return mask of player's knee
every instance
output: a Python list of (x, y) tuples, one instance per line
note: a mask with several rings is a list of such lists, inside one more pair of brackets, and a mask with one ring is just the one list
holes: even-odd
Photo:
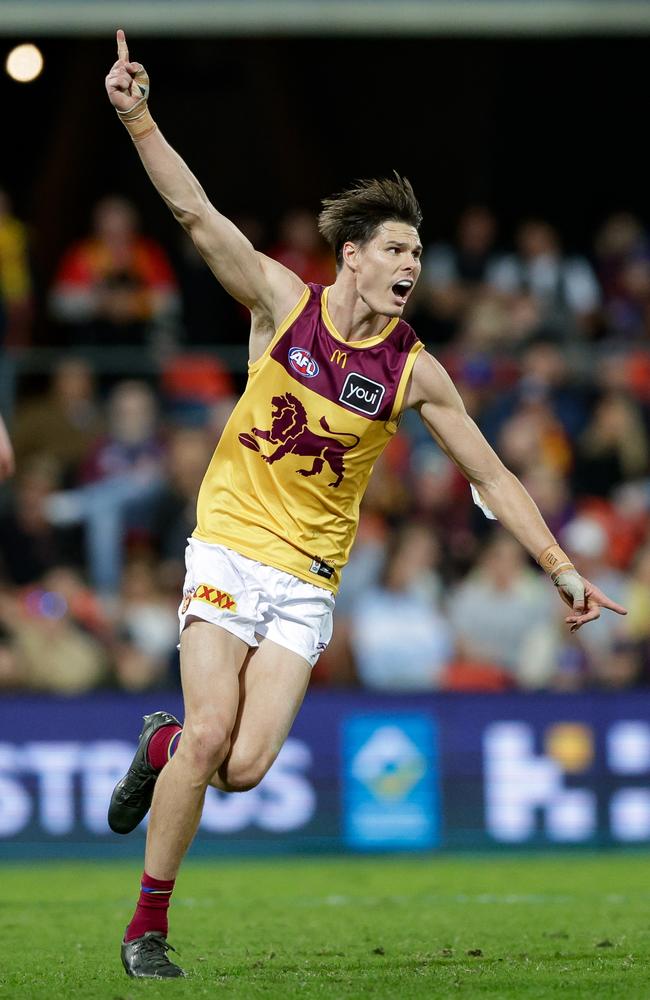
[(237, 755), (233, 754), (227, 762), (219, 771), (220, 776), (229, 792), (242, 792), (250, 790), (258, 785), (269, 769), (272, 759), (267, 761), (263, 755), (252, 757)]
[(228, 772), (222, 779), (227, 791), (232, 793), (236, 793), (249, 791), (257, 786), (264, 775), (251, 770), (248, 774), (246, 772), (231, 774)]
[(205, 719), (200, 718), (193, 720), (185, 720), (182, 739), (179, 748), (189, 765), (194, 779), (207, 782), (221, 763), (228, 752), (230, 740), (230, 732), (227, 726), (221, 721), (215, 718)]

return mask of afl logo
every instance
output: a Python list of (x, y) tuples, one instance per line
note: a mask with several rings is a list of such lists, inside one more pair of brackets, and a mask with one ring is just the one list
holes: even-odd
[(307, 378), (312, 378), (318, 375), (319, 371), (319, 366), (308, 351), (299, 347), (293, 347), (289, 350), (288, 357), (291, 367), (300, 375)]

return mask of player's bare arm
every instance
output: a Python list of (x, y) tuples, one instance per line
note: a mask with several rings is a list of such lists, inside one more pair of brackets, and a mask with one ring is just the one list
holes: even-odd
[(448, 374), (435, 358), (423, 351), (415, 364), (407, 398), (406, 406), (417, 408), (426, 427), (440, 446), (477, 490), (482, 500), (506, 529), (511, 533), (551, 576), (562, 597), (573, 611), (566, 619), (572, 631), (599, 617), (602, 607), (626, 615), (625, 609), (611, 600), (590, 582), (581, 577), (560, 548), (531, 497), (516, 476), (505, 467), (467, 412), (460, 396)]
[(153, 184), (178, 221), (188, 233), (204, 259), (226, 291), (252, 311), (252, 353), (260, 353), (281, 322), (296, 304), (304, 290), (304, 283), (291, 271), (257, 251), (239, 229), (213, 206), (202, 187), (187, 165), (165, 139), (149, 114), (147, 103), (148, 91), (148, 77), (141, 64), (130, 60), (124, 31), (117, 30), (117, 59), (107, 76), (105, 83), (109, 99), (129, 131), (144, 166)]

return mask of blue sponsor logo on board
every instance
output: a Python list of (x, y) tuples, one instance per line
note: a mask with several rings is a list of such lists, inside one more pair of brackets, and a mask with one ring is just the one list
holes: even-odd
[(425, 714), (394, 715), (364, 714), (347, 718), (343, 724), (343, 818), (345, 843), (354, 848), (419, 849), (438, 845), (440, 838), (440, 798), (435, 723)]

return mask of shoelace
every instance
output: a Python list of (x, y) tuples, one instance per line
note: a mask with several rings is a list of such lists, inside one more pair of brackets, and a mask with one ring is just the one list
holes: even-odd
[(156, 960), (158, 965), (165, 965), (172, 964), (168, 958), (166, 953), (170, 950), (178, 954), (177, 950), (162, 937), (149, 937), (144, 939), (140, 950), (149, 954)]

